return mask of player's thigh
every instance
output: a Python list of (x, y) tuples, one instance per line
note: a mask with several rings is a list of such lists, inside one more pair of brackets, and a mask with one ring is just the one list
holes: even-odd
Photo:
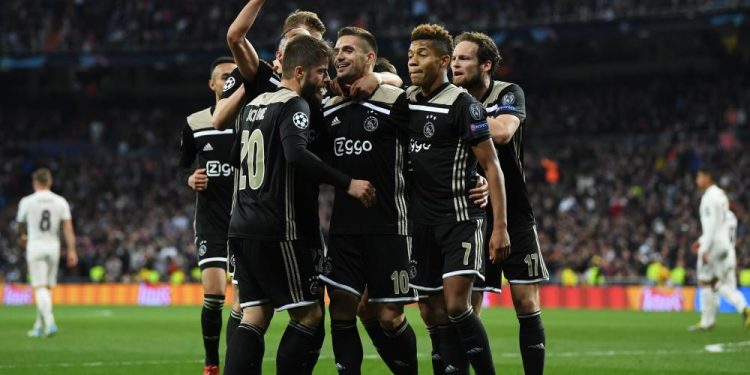
[(411, 260), (409, 268), (410, 286), (418, 290), (418, 294), (427, 296), (428, 294), (442, 291), (442, 277), (443, 259), (436, 237), (435, 226), (415, 223), (413, 226)]
[(735, 289), (737, 288), (736, 262), (732, 260), (728, 261), (722, 261), (720, 264), (720, 270), (718, 273), (719, 275), (716, 287), (718, 288)]
[(511, 234), (511, 253), (509, 257), (503, 260), (500, 264), (503, 273), (505, 277), (511, 285), (518, 284), (536, 284), (549, 279), (549, 274), (539, 245), (538, 238), (535, 228)]
[(715, 283), (719, 276), (717, 272), (715, 263), (704, 263), (700, 254), (697, 258), (697, 265), (696, 269), (697, 273), (697, 278), (699, 283), (704, 286), (709, 286)]
[[(320, 290), (318, 280), (309, 246), (305, 241), (297, 240), (298, 241), (262, 242), (254, 249), (256, 262), (253, 267), (254, 277), (259, 284), (262, 294), (266, 296), (277, 312), (318, 303)], [(242, 284), (240, 284), (240, 294), (244, 293)]]
[(409, 282), (410, 254), (411, 250), (409, 237), (397, 235), (369, 235), (363, 237), (365, 249), (363, 256), (365, 262), (364, 273), (368, 290), (368, 303), (389, 303), (404, 304), (417, 302), (416, 290), (410, 287)]
[(211, 267), (201, 270), (201, 281), (203, 288), (204, 294), (223, 295), (226, 293), (226, 274), (224, 268), (214, 267)]
[[(500, 263), (493, 263), (490, 261), (488, 252), (489, 246), (489, 241), (484, 241), (483, 255), (484, 257), (484, 267), (483, 274), (484, 278), (476, 278), (472, 287), (472, 291), (481, 296), (483, 292), (501, 293), (502, 289), (502, 268)], [(485, 240), (489, 238), (489, 236), (485, 236)]]
[(26, 259), (31, 285), (33, 288), (46, 287), (50, 286), (51, 261), (48, 259), (49, 257), (41, 253), (27, 253)]
[[(332, 290), (336, 289), (353, 295), (359, 300), (365, 289), (366, 284), (365, 275), (366, 260), (365, 255), (365, 245), (363, 236), (359, 235), (334, 235), (330, 238), (328, 250), (323, 268), (323, 272), (320, 276), (320, 280), (325, 283), (332, 297), (333, 297)], [(337, 296), (347, 297), (340, 293), (336, 293)]]
[(448, 224), (438, 225), (435, 230), (439, 249), (443, 259), (442, 270), (442, 279), (460, 275), (471, 278), (478, 277), (483, 279), (484, 258), (483, 254), (484, 232), (485, 231), (483, 219), (466, 221)]
[(47, 269), (48, 269), (47, 279), (48, 281), (48, 286), (51, 288), (56, 286), (57, 282), (58, 273), (60, 260), (60, 251), (61, 250), (57, 249), (48, 256), (46, 260), (48, 263)]
[(201, 270), (202, 271), (209, 268), (220, 268), (225, 270), (227, 267), (227, 252), (228, 244), (226, 236), (216, 235), (202, 235), (200, 234), (195, 236), (195, 243), (198, 255), (198, 265)]
[(257, 275), (255, 267), (261, 256), (258, 247), (262, 246), (260, 242), (237, 238), (229, 238), (230, 245), (234, 251), (235, 261), (235, 269), (234, 278), (239, 288), (239, 302), (240, 308), (244, 311), (251, 307), (270, 305), (270, 298), (265, 294)]

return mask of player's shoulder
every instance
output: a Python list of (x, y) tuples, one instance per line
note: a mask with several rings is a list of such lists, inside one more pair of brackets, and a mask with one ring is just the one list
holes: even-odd
[(389, 85), (380, 85), (379, 88), (366, 100), (381, 103), (389, 105), (393, 105), (396, 101), (405, 91), (400, 88)]
[(329, 97), (324, 101), (323, 106), (324, 111), (332, 108), (338, 106), (338, 105), (349, 101), (351, 99), (341, 96), (332, 96), (334, 97)]
[(260, 106), (264, 105), (267, 106), (273, 104), (277, 104), (295, 103), (299, 101), (305, 102), (295, 91), (287, 89), (282, 88), (271, 92), (267, 92), (260, 95), (254, 99), (250, 104)]
[(433, 99), (429, 101), (436, 104), (450, 106), (454, 106), (473, 103), (477, 101), (464, 89), (452, 84), (450, 84), (443, 89), (443, 90), (433, 97)]
[(199, 111), (193, 113), (186, 118), (188, 126), (194, 131), (207, 128), (213, 128), (212, 121), (211, 107), (209, 107)]
[(483, 104), (486, 106), (494, 104), (505, 105), (509, 105), (515, 103), (517, 95), (523, 95), (523, 91), (520, 86), (514, 83), (495, 80), (493, 82), (493, 86), (490, 92), (487, 96)]

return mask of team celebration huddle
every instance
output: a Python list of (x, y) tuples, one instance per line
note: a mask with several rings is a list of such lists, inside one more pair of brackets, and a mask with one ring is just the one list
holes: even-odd
[[(523, 171), (524, 92), (518, 85), (491, 79), (501, 59), (497, 46), (486, 34), (466, 31), (455, 37), (439, 25), (425, 24), (413, 28), (408, 51), (408, 86), (390, 62), (378, 57), (377, 37), (359, 27), (342, 27), (334, 44), (321, 39), (327, 28), (314, 12), (294, 11), (279, 28), (280, 39), (274, 62), (261, 61), (248, 35), (265, 1), (251, 0), (244, 6), (228, 29), (227, 40), (233, 56), (220, 58), (212, 64), (209, 85), (217, 97), (214, 106), (190, 115), (182, 131), (181, 156), (185, 183), (197, 191), (195, 233), (205, 295), (201, 321), (206, 355), (204, 374), (219, 374), (219, 346), (226, 279), (230, 273), (234, 296), (226, 333), (227, 351), (222, 366), (226, 375), (261, 373), (265, 349), (264, 335), (275, 312), (288, 311), (289, 322), (277, 349), (276, 366), (278, 374), (313, 374), (327, 332), (331, 340), (338, 374), (360, 374), (364, 351), (357, 327), (358, 317), (383, 361), (393, 374), (430, 374), (430, 369), (418, 368), (418, 351), (431, 352), (433, 374), (496, 374), (489, 342), (480, 314), (484, 292), (500, 293), (502, 274), (508, 281), (520, 327), (519, 344), (525, 374), (543, 374), (546, 339), (541, 319), (538, 283), (549, 278), (539, 246)], [(336, 188), (328, 239), (320, 229), (318, 205), (319, 184)], [(433, 347), (417, 348), (414, 323), (405, 319), (404, 305), (417, 304)], [(330, 326), (323, 324), (328, 313)]]

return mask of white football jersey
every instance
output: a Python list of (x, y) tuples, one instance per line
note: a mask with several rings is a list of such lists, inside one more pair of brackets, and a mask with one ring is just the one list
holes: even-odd
[(729, 211), (729, 204), (727, 196), (722, 189), (715, 185), (711, 185), (704, 193), (701, 199), (700, 206), (700, 218), (702, 229), (702, 234), (699, 240), (700, 244), (699, 252), (722, 252), (728, 250), (730, 243), (728, 232), (725, 225), (726, 218)]
[(21, 199), (16, 220), (18, 223), (26, 223), (27, 229), (27, 251), (46, 251), (59, 250), (60, 246), (60, 227), (63, 221), (72, 218), (68, 202), (62, 197), (50, 191), (49, 190), (36, 192)]

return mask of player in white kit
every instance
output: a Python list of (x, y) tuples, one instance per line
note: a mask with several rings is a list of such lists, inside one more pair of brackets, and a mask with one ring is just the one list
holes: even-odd
[(746, 328), (750, 328), (750, 310), (742, 293), (737, 289), (735, 241), (737, 226), (737, 218), (729, 209), (729, 203), (726, 195), (722, 189), (715, 185), (712, 172), (709, 168), (701, 168), (696, 177), (696, 183), (699, 189), (704, 192), (700, 205), (700, 217), (702, 229), (702, 235), (692, 246), (693, 251), (698, 253), (697, 271), (701, 300), (700, 305), (702, 313), (700, 322), (690, 327), (690, 331), (707, 330), (713, 328), (715, 324), (716, 313), (719, 305), (719, 295), (723, 297), (733, 305), (737, 311), (743, 315), (743, 323)]
[(52, 184), (51, 172), (46, 167), (35, 171), (32, 175), (34, 193), (23, 198), (19, 203), (16, 221), (18, 225), (19, 239), (19, 245), (26, 248), (26, 258), (37, 307), (37, 318), (33, 328), (28, 333), (28, 337), (48, 337), (57, 333), (57, 329), (52, 312), (52, 301), (50, 289), (56, 285), (58, 265), (60, 258), (60, 229), (62, 225), (66, 243), (66, 258), (68, 267), (74, 267), (78, 261), (75, 245), (75, 238), (69, 204), (64, 198), (50, 191)]

